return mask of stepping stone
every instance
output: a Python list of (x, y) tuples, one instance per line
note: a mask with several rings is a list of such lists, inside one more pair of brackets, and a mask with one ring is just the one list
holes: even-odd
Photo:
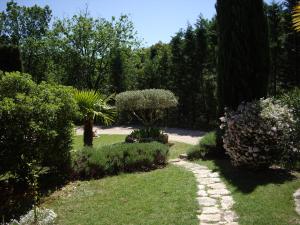
[(214, 214), (219, 213), (222, 211), (216, 207), (203, 207), (202, 209), (202, 213), (205, 214)]
[(216, 172), (212, 173), (211, 174), (210, 172), (209, 177), (214, 178), (220, 177), (218, 176), (220, 175)]
[(231, 209), (234, 203), (234, 201), (232, 197), (230, 196), (222, 196), (221, 201), (221, 205), (222, 209), (227, 210)]
[[(234, 203), (232, 196), (230, 196), (230, 192), (222, 182), (217, 172), (213, 172), (206, 167), (186, 161), (179, 159), (170, 162), (176, 165), (181, 166), (190, 171), (193, 172), (197, 182), (197, 200), (199, 205), (201, 209), (198, 210), (199, 215), (197, 216), (200, 222), (200, 225), (238, 225), (237, 221), (238, 217), (231, 209)], [(298, 193), (294, 195), (296, 201), (296, 197), (299, 198), (299, 205), (296, 206), (300, 213), (300, 189)]]
[(206, 185), (211, 184), (218, 183), (222, 181), (218, 178), (202, 178), (201, 183)]
[(206, 192), (210, 195), (228, 195), (231, 193), (226, 189), (210, 189)]
[(221, 215), (219, 214), (202, 214), (199, 216), (198, 217), (200, 220), (200, 222), (204, 222), (208, 223), (213, 222), (217, 222), (221, 220)]
[(202, 197), (207, 197), (208, 195), (206, 191), (204, 190), (198, 190), (197, 195), (197, 196)]
[(207, 186), (212, 189), (226, 189), (226, 186), (222, 183), (214, 183), (212, 184), (208, 184)]
[(238, 218), (238, 217), (235, 212), (231, 211), (225, 211), (224, 216), (224, 220), (227, 222), (231, 222), (229, 223), (233, 222), (236, 222)]
[(198, 197), (197, 199), (199, 204), (202, 206), (215, 206), (217, 202), (216, 199), (215, 199), (208, 197)]

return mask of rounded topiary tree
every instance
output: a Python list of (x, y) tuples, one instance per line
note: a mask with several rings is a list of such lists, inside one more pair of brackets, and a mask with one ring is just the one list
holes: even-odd
[(128, 91), (120, 93), (116, 97), (116, 106), (118, 111), (124, 111), (131, 112), (136, 118), (142, 122), (146, 129), (152, 128), (157, 121), (163, 117), (163, 111), (166, 109), (177, 106), (178, 102), (175, 96), (172, 92), (168, 90), (158, 89), (145, 89), (147, 90)]

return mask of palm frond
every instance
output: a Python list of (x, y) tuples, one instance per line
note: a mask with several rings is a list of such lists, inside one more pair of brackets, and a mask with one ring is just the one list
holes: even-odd
[(114, 95), (113, 95), (106, 97), (106, 96), (99, 93), (96, 93), (93, 91), (86, 90), (82, 91), (77, 90), (76, 92), (75, 90), (74, 96), (75, 100), (76, 100), (82, 114), (86, 117), (91, 117), (93, 120), (96, 116), (97, 117), (106, 125), (107, 125), (111, 124), (114, 120), (116, 115), (116, 111), (115, 107), (112, 106), (107, 103), (111, 101), (114, 99)]
[(292, 14), (294, 29), (295, 27), (296, 31), (300, 32), (300, 1), (297, 6), (296, 5), (293, 11), (293, 16)]

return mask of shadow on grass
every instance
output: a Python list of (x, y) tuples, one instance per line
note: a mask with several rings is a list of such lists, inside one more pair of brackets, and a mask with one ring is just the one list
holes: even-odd
[(298, 178), (290, 172), (290, 171), (278, 168), (271, 168), (266, 170), (250, 171), (250, 170), (233, 167), (228, 159), (215, 159), (214, 162), (217, 168), (214, 170), (219, 172), (225, 179), (239, 191), (245, 193), (250, 193), (255, 190), (255, 188), (259, 186), (263, 186), (269, 184), (282, 184), (288, 181), (294, 180)]

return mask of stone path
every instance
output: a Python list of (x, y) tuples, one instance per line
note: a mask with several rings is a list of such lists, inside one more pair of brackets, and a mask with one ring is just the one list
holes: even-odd
[(300, 189), (299, 189), (292, 195), (294, 196), (295, 206), (295, 210), (300, 216)]
[(198, 190), (197, 193), (197, 200), (199, 204), (200, 208), (198, 218), (200, 222), (200, 225), (238, 225), (237, 221), (238, 217), (232, 209), (234, 201), (228, 190), (225, 185), (221, 180), (218, 173), (210, 170), (205, 166), (198, 165), (198, 164), (179, 159), (169, 161), (173, 164), (182, 167), (192, 172), (196, 176)]
[[(194, 145), (198, 144), (198, 143), (201, 138), (205, 133), (205, 132), (197, 130), (190, 130), (174, 128), (163, 128), (164, 132), (165, 132), (169, 135), (169, 139), (173, 141), (176, 141)], [(126, 126), (106, 127), (94, 126), (94, 130), (98, 135), (105, 134), (121, 134), (126, 135), (130, 134), (133, 130), (138, 128), (139, 127)], [(77, 127), (75, 131), (77, 135), (82, 135), (83, 133), (83, 127), (81, 126), (82, 127)]]

